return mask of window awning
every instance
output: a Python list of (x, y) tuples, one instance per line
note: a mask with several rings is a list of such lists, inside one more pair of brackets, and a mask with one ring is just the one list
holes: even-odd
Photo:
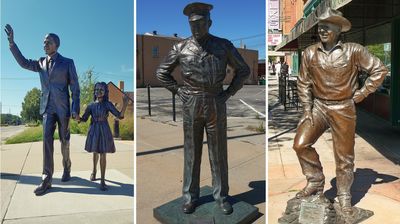
[(320, 4), (305, 18), (300, 19), (296, 26), (291, 30), (290, 34), (283, 37), (281, 44), (276, 47), (274, 51), (295, 51), (300, 48), (307, 46), (315, 42), (317, 38), (316, 31), (313, 27), (318, 23), (318, 17), (329, 7), (337, 9), (351, 2), (353, 0), (322, 0)]

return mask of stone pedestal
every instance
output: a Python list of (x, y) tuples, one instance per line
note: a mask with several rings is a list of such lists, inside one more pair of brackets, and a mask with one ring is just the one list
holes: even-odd
[(200, 188), (200, 197), (195, 212), (191, 214), (184, 214), (181, 208), (183, 201), (181, 197), (171, 201), (154, 209), (153, 210), (153, 214), (156, 219), (162, 223), (167, 224), (183, 223), (184, 224), (244, 224), (251, 223), (259, 217), (258, 208), (245, 202), (236, 200), (233, 198), (229, 198), (229, 201), (232, 205), (233, 209), (233, 213), (226, 215), (221, 212), (218, 205), (215, 202), (212, 196), (212, 187), (208, 186)]
[(353, 206), (353, 214), (349, 216), (342, 213), (339, 204), (336, 202), (333, 203), (322, 195), (314, 195), (299, 199), (295, 198), (291, 199), (287, 202), (287, 206), (285, 212), (282, 217), (278, 219), (278, 224), (354, 224), (359, 223), (367, 219), (373, 215), (373, 212), (359, 208)]

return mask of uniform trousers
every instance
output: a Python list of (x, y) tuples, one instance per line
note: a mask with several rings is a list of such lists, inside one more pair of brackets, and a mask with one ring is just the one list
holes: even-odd
[(201, 163), (203, 140), (204, 130), (206, 131), (209, 157), (212, 175), (213, 196), (215, 200), (221, 203), (225, 201), (229, 191), (228, 180), (227, 145), (227, 129), (226, 102), (218, 102), (216, 96), (205, 94), (187, 95), (183, 96), (183, 118), (184, 140), (184, 167), (183, 190), (183, 197), (186, 203), (192, 202), (198, 200), (199, 196), (200, 167)]

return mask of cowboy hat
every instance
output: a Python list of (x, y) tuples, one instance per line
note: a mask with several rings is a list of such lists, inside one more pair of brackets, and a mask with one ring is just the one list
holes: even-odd
[(343, 17), (343, 14), (339, 11), (328, 7), (325, 12), (324, 12), (318, 17), (318, 21), (321, 22), (327, 22), (335, 24), (340, 26), (341, 28), (341, 32), (345, 32), (350, 30), (351, 28), (351, 24), (349, 20)]

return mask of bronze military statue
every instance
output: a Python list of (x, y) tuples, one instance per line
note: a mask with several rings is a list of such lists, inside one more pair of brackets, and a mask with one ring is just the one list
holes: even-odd
[[(325, 180), (318, 154), (312, 146), (323, 133), (329, 128), (331, 129), (334, 153), (336, 163), (337, 195), (341, 211), (344, 215), (352, 215), (351, 194), (350, 189), (353, 182), (355, 132), (356, 120), (356, 109), (355, 104), (360, 102), (379, 87), (388, 71), (379, 59), (368, 52), (366, 48), (356, 43), (344, 43), (339, 40), (340, 33), (350, 30), (351, 24), (339, 11), (329, 8), (318, 18), (318, 33), (321, 41), (309, 47), (304, 50), (298, 82), (299, 97), (304, 109), (304, 113), (298, 125), (293, 147), (297, 154), (303, 173), (308, 181), (304, 189), (297, 193), (296, 197), (300, 198), (323, 193)], [(370, 75), (359, 89), (358, 78), (359, 71), (365, 71)]]
[[(206, 130), (210, 162), (212, 174), (213, 196), (223, 213), (230, 214), (233, 210), (231, 204), (227, 201), (228, 193), (227, 130), (226, 101), (242, 87), (250, 72), (249, 68), (232, 43), (227, 40), (209, 34), (209, 29), (212, 23), (210, 16), (212, 5), (201, 3), (191, 3), (184, 8), (183, 13), (188, 17), (192, 36), (174, 45), (165, 60), (157, 69), (156, 74), (161, 83), (170, 91), (177, 94), (183, 103), (184, 154), (183, 204), (182, 209), (184, 213), (194, 213), (199, 197), (199, 188), (200, 168), (204, 130)], [(226, 69), (228, 64), (236, 71), (231, 83), (227, 89), (223, 90), (223, 81), (226, 76)], [(182, 68), (183, 86), (179, 86), (171, 74), (178, 64)]]

